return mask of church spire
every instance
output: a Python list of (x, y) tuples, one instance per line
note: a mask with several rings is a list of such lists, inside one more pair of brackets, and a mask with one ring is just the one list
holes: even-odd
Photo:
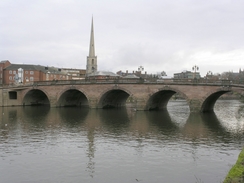
[(95, 57), (95, 49), (94, 40), (94, 36), (93, 21), (93, 16), (92, 18), (91, 28), (90, 41), (90, 46), (89, 53), (89, 57)]
[(89, 56), (87, 58), (86, 74), (87, 75), (94, 73), (97, 71), (97, 56), (95, 56), (95, 51), (94, 36), (93, 18), (92, 16), (91, 28), (90, 41)]

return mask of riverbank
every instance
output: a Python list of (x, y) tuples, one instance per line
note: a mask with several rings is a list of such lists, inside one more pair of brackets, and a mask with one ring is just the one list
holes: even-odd
[(224, 183), (244, 183), (244, 147), (243, 149), (239, 155), (236, 163), (230, 170), (224, 181)]

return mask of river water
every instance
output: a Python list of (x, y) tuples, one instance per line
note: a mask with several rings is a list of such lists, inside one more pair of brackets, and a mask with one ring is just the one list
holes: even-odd
[(135, 111), (127, 109), (100, 110), (77, 108), (20, 107), (10, 107), (0, 108), (0, 182), (23, 183), (69, 182), (112, 183), (131, 183), (135, 182), (156, 183), (162, 182), (173, 183), (219, 183), (223, 181), (229, 170), (235, 163), (240, 152), (244, 145), (244, 104), (236, 100), (219, 100), (215, 106), (215, 113), (207, 114), (190, 114), (186, 101), (171, 101), (168, 105), (168, 111)]

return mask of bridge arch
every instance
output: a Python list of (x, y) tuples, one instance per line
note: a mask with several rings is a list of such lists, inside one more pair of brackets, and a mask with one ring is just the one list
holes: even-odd
[(180, 91), (179, 90), (168, 87), (164, 87), (166, 88), (161, 89), (158, 91), (152, 94), (149, 98), (146, 105), (146, 110), (163, 110), (167, 109), (167, 105), (170, 99), (173, 95), (177, 93), (182, 97), (188, 102), (188, 99), (186, 95)]
[(100, 95), (99, 100), (97, 107), (100, 108), (118, 108), (125, 107), (126, 105), (126, 101), (131, 94), (130, 93), (130, 92), (123, 88), (118, 87), (114, 87), (106, 90)]
[(48, 96), (45, 91), (38, 89), (31, 89), (29, 90), (28, 90), (25, 94), (23, 98), (23, 101), (22, 102), (24, 106), (28, 106), (41, 105), (49, 105), (50, 107), (50, 101)]
[(201, 112), (213, 112), (214, 108), (214, 106), (219, 97), (224, 94), (228, 92), (230, 92), (230, 90), (221, 90), (213, 92), (209, 94), (208, 94), (204, 101), (202, 103), (201, 108)]
[(76, 107), (89, 107), (88, 99), (84, 92), (80, 91), (79, 89), (73, 88), (69, 88), (61, 92), (58, 96), (58, 98), (56, 106), (59, 107), (71, 107), (69, 106)]

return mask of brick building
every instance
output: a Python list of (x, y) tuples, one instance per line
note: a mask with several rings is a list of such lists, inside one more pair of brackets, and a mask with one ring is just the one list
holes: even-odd
[(0, 83), (1, 85), (22, 84), (30, 84), (34, 82), (35, 81), (42, 81), (63, 80), (69, 80), (71, 79), (71, 75), (67, 72), (59, 68), (51, 67), (47, 67), (39, 65), (16, 64), (11, 64), (8, 60), (5, 60), (0, 62)]

